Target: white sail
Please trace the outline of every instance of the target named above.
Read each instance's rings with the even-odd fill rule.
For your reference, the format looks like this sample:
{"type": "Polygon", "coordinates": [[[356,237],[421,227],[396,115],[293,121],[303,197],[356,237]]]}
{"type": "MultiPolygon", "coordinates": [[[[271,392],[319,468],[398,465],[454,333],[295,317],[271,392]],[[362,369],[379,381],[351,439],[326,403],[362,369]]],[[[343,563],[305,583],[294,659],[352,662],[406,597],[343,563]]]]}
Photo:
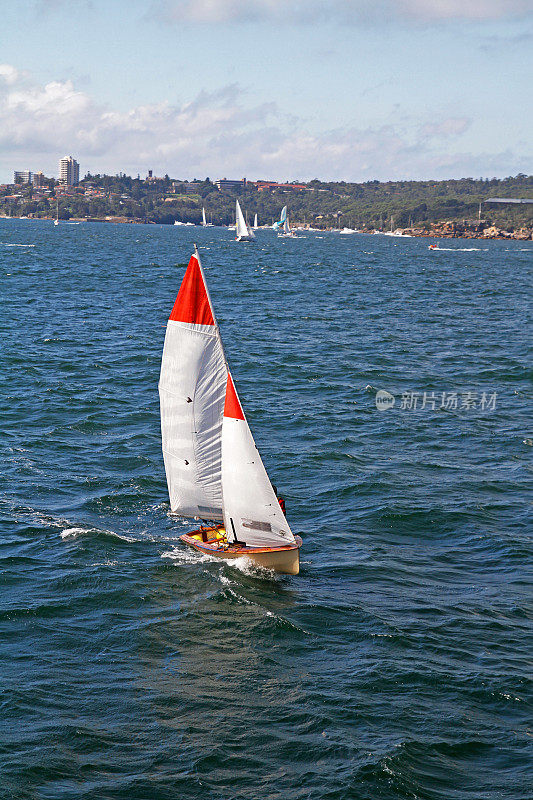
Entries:
{"type": "Polygon", "coordinates": [[[198,255],[196,251],[191,258],[168,322],[162,359],[159,388],[160,394],[162,445],[171,507],[172,511],[182,515],[222,521],[221,446],[222,420],[228,374],[221,341],[198,255]]]}
{"type": "Polygon", "coordinates": [[[238,541],[252,547],[269,547],[294,544],[295,540],[277,499],[244,415],[232,381],[231,376],[228,372],[226,395],[222,428],[222,477],[224,520],[228,541],[238,541]]]}
{"type": "Polygon", "coordinates": [[[236,240],[248,240],[255,239],[255,235],[251,229],[247,224],[244,218],[238,199],[236,202],[236,240]]]}
{"type": "Polygon", "coordinates": [[[287,217],[286,215],[283,226],[283,231],[285,234],[289,234],[291,231],[289,221],[288,215],[287,217]]]}
{"type": "Polygon", "coordinates": [[[239,237],[248,236],[248,230],[238,199],[236,202],[236,236],[239,237]]]}
{"type": "Polygon", "coordinates": [[[204,227],[207,226],[206,214],[205,213],[205,209],[203,206],[202,211],[202,224],[204,227]]]}
{"type": "Polygon", "coordinates": [[[258,229],[258,217],[257,212],[254,217],[254,224],[253,226],[254,230],[258,229]]]}

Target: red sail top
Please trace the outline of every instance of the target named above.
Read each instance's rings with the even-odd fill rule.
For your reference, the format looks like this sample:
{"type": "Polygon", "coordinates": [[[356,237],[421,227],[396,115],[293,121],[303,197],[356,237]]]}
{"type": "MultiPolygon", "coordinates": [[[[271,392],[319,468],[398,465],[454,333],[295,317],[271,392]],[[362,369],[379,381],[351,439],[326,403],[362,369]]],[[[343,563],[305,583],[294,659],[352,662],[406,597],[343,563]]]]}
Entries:
{"type": "Polygon", "coordinates": [[[214,325],[214,319],[198,259],[194,254],[190,260],[169,319],[175,321],[207,325],[214,325]]]}
{"type": "Polygon", "coordinates": [[[230,373],[228,372],[224,412],[224,417],[228,417],[243,420],[245,419],[230,373]]]}

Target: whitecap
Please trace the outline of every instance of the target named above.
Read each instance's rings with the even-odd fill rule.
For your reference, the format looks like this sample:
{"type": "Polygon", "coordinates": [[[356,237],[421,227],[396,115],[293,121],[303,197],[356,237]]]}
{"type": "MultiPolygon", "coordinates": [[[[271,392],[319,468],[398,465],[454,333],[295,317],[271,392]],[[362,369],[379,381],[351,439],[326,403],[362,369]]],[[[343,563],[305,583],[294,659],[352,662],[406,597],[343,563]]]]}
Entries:
{"type": "Polygon", "coordinates": [[[60,535],[62,539],[74,538],[80,534],[88,532],[84,528],[79,528],[73,527],[75,528],[69,528],[62,531],[60,535]]]}
{"type": "Polygon", "coordinates": [[[95,528],[89,528],[87,529],[79,527],[65,528],[60,534],[61,538],[64,539],[75,538],[81,535],[89,535],[93,534],[116,538],[130,543],[138,541],[136,538],[124,536],[112,531],[95,528]]]}

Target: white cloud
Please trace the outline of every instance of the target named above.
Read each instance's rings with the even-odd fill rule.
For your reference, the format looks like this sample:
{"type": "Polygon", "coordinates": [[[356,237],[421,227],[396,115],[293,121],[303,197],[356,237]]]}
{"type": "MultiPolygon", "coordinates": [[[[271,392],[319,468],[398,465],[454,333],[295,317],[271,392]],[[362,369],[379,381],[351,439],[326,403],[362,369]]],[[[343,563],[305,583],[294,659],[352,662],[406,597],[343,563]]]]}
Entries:
{"type": "Polygon", "coordinates": [[[80,161],[82,171],[115,173],[121,171],[135,174],[151,167],[157,173],[186,178],[199,177],[246,176],[250,178],[358,180],[455,176],[486,173],[509,174],[527,170],[526,157],[517,158],[510,153],[482,156],[488,166],[483,170],[482,160],[467,154],[449,155],[471,123],[464,117],[451,117],[392,125],[364,129],[356,128],[310,133],[302,121],[284,116],[274,103],[249,105],[247,95],[235,84],[210,93],[202,92],[192,102],[179,105],[164,103],[138,106],[124,112],[97,104],[87,93],[77,90],[71,81],[55,81],[39,86],[4,65],[0,71],[0,148],[4,180],[9,178],[13,169],[41,169],[48,174],[57,174],[58,158],[70,152],[80,161]]]}
{"type": "Polygon", "coordinates": [[[267,21],[279,23],[309,23],[321,20],[346,23],[356,23],[374,21],[383,24],[388,21],[401,20],[424,22],[440,22],[450,20],[462,20],[481,21],[525,16],[533,12],[533,0],[304,0],[214,0],[153,0],[152,8],[156,15],[167,20],[212,24],[231,22],[267,21]]]}
{"type": "Polygon", "coordinates": [[[437,138],[455,136],[459,135],[466,131],[470,124],[469,119],[462,117],[449,117],[436,121],[427,123],[421,126],[421,132],[422,136],[430,138],[434,137],[437,138]]]}
{"type": "Polygon", "coordinates": [[[19,78],[20,74],[12,65],[6,64],[0,64],[0,80],[3,80],[6,84],[11,85],[17,82],[19,78]]]}

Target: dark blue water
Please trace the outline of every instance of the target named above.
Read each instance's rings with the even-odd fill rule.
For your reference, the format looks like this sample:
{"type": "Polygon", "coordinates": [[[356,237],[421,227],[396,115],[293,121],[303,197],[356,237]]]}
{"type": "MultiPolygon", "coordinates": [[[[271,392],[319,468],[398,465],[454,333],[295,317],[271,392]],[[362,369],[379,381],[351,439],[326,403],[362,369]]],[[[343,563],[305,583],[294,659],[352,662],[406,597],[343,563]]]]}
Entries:
{"type": "Polygon", "coordinates": [[[425,240],[327,234],[282,241],[260,230],[256,245],[237,245],[228,231],[147,226],[73,225],[0,220],[2,469],[0,473],[0,797],[21,800],[336,799],[521,800],[531,796],[531,528],[528,523],[533,438],[527,316],[533,246],[529,243],[447,241],[450,251],[430,253],[425,240]],[[160,446],[157,384],[165,325],[195,239],[198,243],[232,370],[269,473],[286,496],[290,526],[304,537],[300,577],[274,576],[246,566],[232,567],[190,552],[177,541],[188,523],[170,518],[160,446]],[[378,412],[374,401],[377,388],[395,394],[395,408],[378,412]],[[440,408],[442,392],[457,393],[457,407],[440,408]],[[419,392],[416,410],[402,407],[412,392],[419,392]]]}

